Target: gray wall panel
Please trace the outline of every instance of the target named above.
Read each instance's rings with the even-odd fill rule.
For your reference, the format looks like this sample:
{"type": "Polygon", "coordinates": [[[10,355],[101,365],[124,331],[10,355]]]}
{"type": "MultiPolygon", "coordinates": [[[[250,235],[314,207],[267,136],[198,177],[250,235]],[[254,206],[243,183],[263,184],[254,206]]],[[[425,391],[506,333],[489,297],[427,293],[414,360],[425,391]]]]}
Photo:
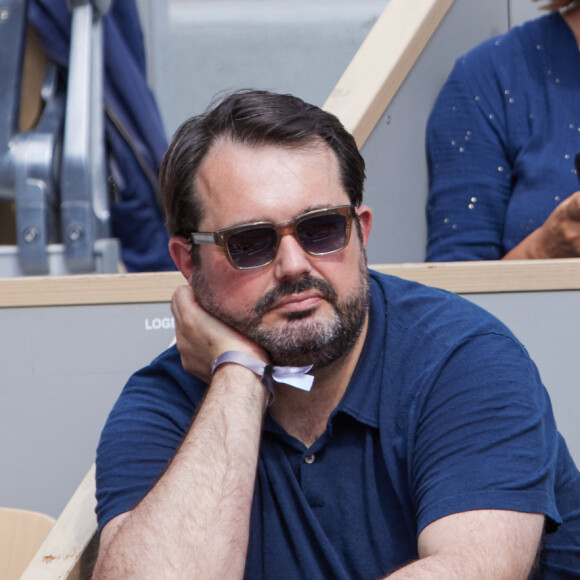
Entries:
{"type": "Polygon", "coordinates": [[[101,428],[113,404],[131,373],[146,364],[169,344],[174,335],[169,304],[0,309],[0,430],[0,505],[40,510],[57,517],[93,461],[101,428]]]}
{"type": "Polygon", "coordinates": [[[180,123],[190,116],[202,112],[217,93],[238,88],[255,88],[294,93],[315,104],[322,105],[386,4],[387,0],[246,0],[167,0],[162,3],[166,12],[160,16],[161,7],[155,3],[141,0],[142,12],[148,12],[147,20],[150,24],[153,10],[158,16],[154,26],[148,25],[147,50],[156,64],[150,68],[155,77],[150,80],[158,99],[168,134],[172,134],[180,123]]]}

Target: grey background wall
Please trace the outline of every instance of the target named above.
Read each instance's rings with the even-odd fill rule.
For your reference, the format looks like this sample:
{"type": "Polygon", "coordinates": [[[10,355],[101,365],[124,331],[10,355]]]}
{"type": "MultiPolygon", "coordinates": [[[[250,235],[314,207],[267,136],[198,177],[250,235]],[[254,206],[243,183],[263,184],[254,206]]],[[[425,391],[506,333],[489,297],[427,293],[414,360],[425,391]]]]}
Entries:
{"type": "Polygon", "coordinates": [[[130,374],[145,365],[166,348],[174,337],[169,304],[115,305],[103,306],[0,309],[0,505],[37,510],[58,516],[94,460],[100,431],[108,414],[130,374]]]}
{"type": "Polygon", "coordinates": [[[157,97],[168,134],[172,134],[180,123],[193,114],[202,112],[217,93],[238,88],[256,88],[295,93],[313,103],[322,105],[386,4],[387,0],[139,0],[147,41],[151,84],[157,97]]]}

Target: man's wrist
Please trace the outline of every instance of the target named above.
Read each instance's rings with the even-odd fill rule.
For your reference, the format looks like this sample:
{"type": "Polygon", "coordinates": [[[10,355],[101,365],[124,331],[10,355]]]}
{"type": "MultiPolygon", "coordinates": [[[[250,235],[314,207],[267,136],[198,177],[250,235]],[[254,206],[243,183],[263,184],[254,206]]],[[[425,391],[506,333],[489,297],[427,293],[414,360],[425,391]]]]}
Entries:
{"type": "Polygon", "coordinates": [[[310,375],[305,374],[313,367],[310,365],[305,367],[279,366],[273,366],[247,353],[239,351],[226,351],[217,357],[212,366],[211,374],[212,376],[217,368],[223,364],[230,363],[239,365],[248,369],[260,377],[262,383],[270,393],[270,405],[273,401],[274,395],[274,382],[283,383],[298,389],[308,391],[311,389],[314,378],[310,375]]]}

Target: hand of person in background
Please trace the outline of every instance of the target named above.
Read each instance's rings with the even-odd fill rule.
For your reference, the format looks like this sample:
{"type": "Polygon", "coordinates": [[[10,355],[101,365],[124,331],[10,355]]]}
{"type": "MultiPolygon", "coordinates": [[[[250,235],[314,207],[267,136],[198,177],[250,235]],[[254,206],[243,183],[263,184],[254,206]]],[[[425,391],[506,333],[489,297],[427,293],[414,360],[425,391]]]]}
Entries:
{"type": "Polygon", "coordinates": [[[536,230],[504,256],[504,259],[540,259],[561,258],[580,257],[580,191],[577,191],[559,204],[552,212],[542,226],[536,230]]]}

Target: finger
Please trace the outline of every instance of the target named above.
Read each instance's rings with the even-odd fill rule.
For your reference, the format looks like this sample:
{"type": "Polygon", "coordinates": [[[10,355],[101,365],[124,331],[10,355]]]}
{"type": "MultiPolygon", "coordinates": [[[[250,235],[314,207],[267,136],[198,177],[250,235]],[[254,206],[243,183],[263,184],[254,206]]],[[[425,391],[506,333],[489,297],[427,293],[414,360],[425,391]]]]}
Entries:
{"type": "Polygon", "coordinates": [[[569,219],[575,221],[580,221],[580,191],[577,191],[571,196],[566,200],[565,205],[566,214],[569,219]]]}
{"type": "Polygon", "coordinates": [[[189,312],[197,305],[191,289],[189,286],[180,286],[173,292],[171,303],[171,308],[176,324],[181,325],[185,320],[189,312]]]}

